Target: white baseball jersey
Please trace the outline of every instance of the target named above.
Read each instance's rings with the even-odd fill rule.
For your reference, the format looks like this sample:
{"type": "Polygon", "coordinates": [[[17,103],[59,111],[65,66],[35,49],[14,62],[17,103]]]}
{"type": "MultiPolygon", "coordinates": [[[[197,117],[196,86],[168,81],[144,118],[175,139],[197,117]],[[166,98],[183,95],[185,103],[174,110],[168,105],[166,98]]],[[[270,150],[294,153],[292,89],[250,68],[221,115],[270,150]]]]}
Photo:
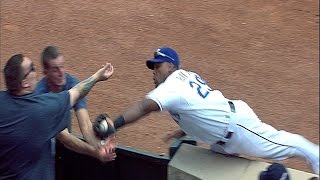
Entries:
{"type": "Polygon", "coordinates": [[[162,111],[169,111],[173,119],[176,121],[183,131],[196,140],[210,144],[214,143],[224,137],[226,129],[229,123],[228,117],[230,112],[230,107],[228,104],[228,99],[225,98],[220,91],[211,89],[207,84],[198,74],[180,69],[171,74],[168,78],[155,89],[148,94],[145,98],[154,100],[159,106],[162,111]]]}
{"type": "Polygon", "coordinates": [[[308,162],[315,173],[319,174],[319,146],[313,143],[301,136],[284,131],[279,131],[269,125],[262,122],[254,112],[244,101],[238,100],[231,100],[235,107],[235,111],[231,113],[231,108],[228,103],[229,99],[225,98],[220,91],[211,89],[204,80],[203,81],[197,73],[190,72],[180,69],[171,74],[169,77],[154,90],[147,94],[146,98],[151,99],[157,103],[162,111],[168,111],[184,132],[195,140],[209,144],[212,150],[216,152],[228,154],[237,154],[275,160],[282,160],[293,156],[302,157],[308,162]],[[232,136],[225,135],[232,133],[232,136]],[[223,144],[219,143],[223,140],[223,144]]]}

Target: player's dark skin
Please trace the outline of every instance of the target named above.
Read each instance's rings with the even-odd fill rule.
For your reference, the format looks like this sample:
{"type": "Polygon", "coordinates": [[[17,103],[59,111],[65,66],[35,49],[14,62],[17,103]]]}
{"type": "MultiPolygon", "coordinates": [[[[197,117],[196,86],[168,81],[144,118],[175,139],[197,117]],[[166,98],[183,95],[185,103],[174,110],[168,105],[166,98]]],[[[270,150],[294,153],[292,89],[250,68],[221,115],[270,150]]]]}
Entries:
{"type": "MultiPolygon", "coordinates": [[[[160,111],[160,108],[156,102],[152,100],[148,99],[143,99],[143,100],[137,103],[131,107],[123,114],[121,115],[124,117],[126,124],[132,123],[133,122],[145,116],[154,111],[160,111]]],[[[169,75],[173,73],[173,72],[178,69],[174,66],[174,64],[167,62],[162,62],[158,63],[154,63],[153,72],[153,77],[154,83],[156,87],[165,81],[169,75]]],[[[181,129],[178,130],[172,133],[166,135],[163,139],[166,142],[173,138],[178,138],[182,137],[186,135],[181,129]]]]}

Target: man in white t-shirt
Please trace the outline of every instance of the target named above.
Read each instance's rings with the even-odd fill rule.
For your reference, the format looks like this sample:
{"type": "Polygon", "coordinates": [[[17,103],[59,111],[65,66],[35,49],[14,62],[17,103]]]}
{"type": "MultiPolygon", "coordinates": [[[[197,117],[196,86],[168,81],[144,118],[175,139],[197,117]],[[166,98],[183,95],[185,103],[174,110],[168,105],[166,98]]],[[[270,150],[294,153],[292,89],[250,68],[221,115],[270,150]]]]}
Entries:
{"type": "Polygon", "coordinates": [[[153,59],[146,61],[147,67],[153,71],[153,78],[156,88],[147,94],[145,99],[130,107],[124,113],[114,120],[114,125],[116,129],[126,124],[133,122],[154,111],[168,111],[175,121],[181,128],[174,136],[179,137],[186,134],[195,140],[208,144],[213,151],[226,154],[237,155],[243,155],[268,159],[273,160],[283,160],[293,156],[304,158],[316,174],[319,174],[319,146],[299,135],[277,130],[271,126],[262,122],[248,105],[243,100],[230,100],[224,97],[220,91],[210,88],[206,82],[196,73],[180,69],[180,61],[178,55],[174,49],[167,47],[163,47],[155,51],[153,59]]]}

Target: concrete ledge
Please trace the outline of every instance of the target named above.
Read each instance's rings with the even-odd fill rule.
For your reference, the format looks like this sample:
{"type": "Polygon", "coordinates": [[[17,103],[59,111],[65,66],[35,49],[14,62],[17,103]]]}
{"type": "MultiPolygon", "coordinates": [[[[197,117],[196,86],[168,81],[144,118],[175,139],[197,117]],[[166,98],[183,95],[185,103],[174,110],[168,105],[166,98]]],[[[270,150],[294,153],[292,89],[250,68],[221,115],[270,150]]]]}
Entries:
{"type": "MultiPolygon", "coordinates": [[[[224,155],[213,152],[207,149],[192,145],[188,144],[182,144],[178,150],[173,157],[169,163],[168,168],[168,179],[171,180],[214,180],[214,179],[221,180],[257,180],[260,172],[270,165],[269,163],[251,160],[239,157],[229,156],[224,155]]],[[[318,175],[306,172],[288,168],[289,174],[292,180],[307,180],[310,178],[315,176],[318,177],[318,175]]]]}

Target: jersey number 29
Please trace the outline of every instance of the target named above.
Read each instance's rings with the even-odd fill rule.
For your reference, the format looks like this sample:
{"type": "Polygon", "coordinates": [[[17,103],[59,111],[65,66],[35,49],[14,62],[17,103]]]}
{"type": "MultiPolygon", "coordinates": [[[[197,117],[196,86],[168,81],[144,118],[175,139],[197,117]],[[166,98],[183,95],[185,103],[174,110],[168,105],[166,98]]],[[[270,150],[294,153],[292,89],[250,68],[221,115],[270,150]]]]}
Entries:
{"type": "Polygon", "coordinates": [[[198,93],[202,98],[206,98],[210,92],[210,91],[214,91],[207,85],[206,81],[202,80],[200,76],[196,75],[195,74],[195,79],[197,80],[196,82],[192,81],[189,81],[189,85],[193,88],[196,88],[198,93]]]}

